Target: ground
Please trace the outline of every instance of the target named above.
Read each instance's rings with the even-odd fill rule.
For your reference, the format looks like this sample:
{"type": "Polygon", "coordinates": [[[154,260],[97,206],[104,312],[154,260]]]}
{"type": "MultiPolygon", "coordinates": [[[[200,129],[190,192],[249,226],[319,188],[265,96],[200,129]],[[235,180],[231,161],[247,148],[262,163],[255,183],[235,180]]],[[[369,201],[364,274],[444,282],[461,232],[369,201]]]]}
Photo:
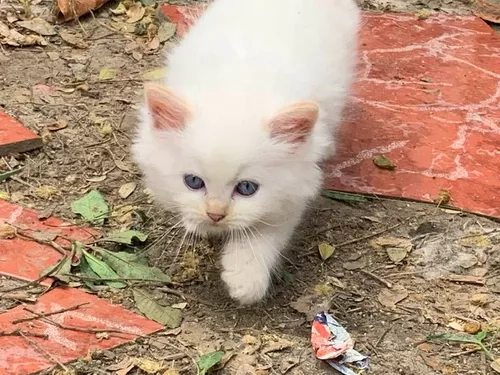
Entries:
{"type": "MultiPolygon", "coordinates": [[[[221,347],[228,355],[217,374],[333,374],[334,370],[314,358],[309,339],[311,316],[323,306],[328,308],[353,336],[358,350],[371,358],[371,373],[379,375],[494,374],[484,353],[457,343],[425,343],[426,336],[434,333],[455,332],[458,324],[481,322],[489,334],[487,341],[495,356],[500,356],[495,327],[500,326],[500,225],[491,219],[442,209],[433,205],[375,198],[359,203],[334,201],[321,197],[312,205],[292,244],[288,257],[269,297],[258,306],[241,308],[229,299],[219,279],[217,245],[199,241],[183,248],[179,258],[174,258],[179,235],[173,232],[164,235],[172,225],[168,214],[155,206],[141,185],[126,200],[119,196],[118,189],[127,182],[139,181],[140,175],[130,159],[129,147],[136,123],[136,111],[145,73],[163,66],[162,51],[137,45],[133,34],[117,31],[107,25],[117,4],[112,3],[77,22],[58,25],[58,31],[78,34],[89,47],[82,49],[64,42],[56,35],[46,47],[4,48],[0,56],[0,104],[6,111],[43,136],[45,144],[42,150],[3,159],[4,166],[24,165],[24,172],[2,185],[11,201],[74,222],[78,220],[70,209],[70,203],[92,189],[99,189],[113,207],[114,216],[103,229],[125,227],[151,232],[147,252],[150,262],[171,273],[176,281],[176,296],[160,288],[152,289],[162,302],[170,304],[186,301],[181,330],[157,335],[105,352],[97,352],[68,366],[81,374],[113,374],[127,355],[169,360],[176,353],[182,353],[173,365],[181,374],[197,374],[192,359],[221,347]],[[371,240],[388,236],[411,240],[413,250],[396,264],[371,240]],[[317,249],[319,243],[337,244],[333,256],[326,261],[320,259],[317,249]],[[99,80],[99,74],[103,67],[119,70],[115,79],[99,80]],[[476,276],[468,282],[456,282],[449,275],[476,276]]],[[[390,10],[418,12],[422,9],[468,14],[471,1],[439,0],[400,1],[362,0],[360,5],[369,10],[390,10]]],[[[99,296],[134,310],[131,293],[104,289],[99,296]]],[[[9,1],[0,3],[0,20],[22,7],[9,1]]],[[[50,3],[43,1],[33,6],[33,12],[48,12],[50,3]]],[[[11,302],[1,301],[0,311],[12,306],[11,302]]],[[[13,281],[3,279],[0,285],[12,285],[13,281]]],[[[129,374],[139,374],[141,370],[133,369],[129,374]]]]}

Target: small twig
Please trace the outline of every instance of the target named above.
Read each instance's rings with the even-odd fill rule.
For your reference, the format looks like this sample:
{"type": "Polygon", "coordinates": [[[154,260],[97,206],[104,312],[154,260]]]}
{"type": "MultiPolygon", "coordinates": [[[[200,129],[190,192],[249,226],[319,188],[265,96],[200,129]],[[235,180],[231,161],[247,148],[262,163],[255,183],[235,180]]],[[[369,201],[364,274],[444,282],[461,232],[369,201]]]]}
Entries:
{"type": "MultiPolygon", "coordinates": [[[[44,313],[40,313],[39,315],[31,317],[17,319],[12,322],[13,324],[17,324],[23,322],[29,321],[43,317],[53,316],[54,315],[59,314],[70,311],[76,310],[83,306],[90,304],[90,302],[85,302],[87,303],[82,303],[71,307],[58,310],[52,312],[44,313]]],[[[23,308],[24,310],[29,311],[27,308],[23,308]]]]}
{"type": "Polygon", "coordinates": [[[376,280],[384,285],[388,288],[392,288],[392,283],[391,283],[379,276],[369,271],[361,269],[360,272],[376,280]]]}
{"type": "Polygon", "coordinates": [[[175,295],[185,300],[190,300],[194,302],[200,303],[211,307],[215,307],[215,305],[207,301],[201,300],[193,296],[189,295],[187,295],[179,291],[170,288],[164,287],[163,287],[156,289],[173,295],[175,295]]]}
{"type": "Polygon", "coordinates": [[[448,357],[452,358],[473,353],[480,351],[481,351],[481,348],[477,347],[478,348],[475,348],[460,352],[456,353],[453,353],[448,357]]]}
{"type": "Polygon", "coordinates": [[[96,278],[83,276],[79,275],[69,274],[72,278],[80,279],[80,280],[97,282],[101,281],[102,282],[117,281],[126,282],[124,283],[131,282],[141,282],[151,284],[157,283],[155,284],[166,285],[164,284],[171,285],[180,286],[181,284],[170,281],[153,279],[131,278],[96,278]]]}
{"type": "MultiPolygon", "coordinates": [[[[350,245],[370,239],[374,237],[376,237],[394,229],[400,226],[402,224],[400,223],[399,223],[380,231],[373,233],[369,235],[358,238],[343,242],[339,244],[334,244],[334,248],[339,248],[345,246],[350,245]]],[[[315,254],[317,253],[317,250],[315,249],[299,256],[300,258],[315,254]]]]}
{"type": "Polygon", "coordinates": [[[34,347],[39,351],[48,357],[51,361],[55,363],[59,366],[67,373],[69,373],[69,369],[62,363],[48,352],[45,350],[34,341],[30,339],[25,335],[21,332],[20,334],[23,338],[27,342],[34,347]]]}
{"type": "Polygon", "coordinates": [[[23,309],[35,315],[36,315],[35,319],[40,319],[45,322],[49,324],[53,325],[61,329],[69,330],[77,332],[94,333],[118,333],[127,335],[140,336],[130,332],[127,332],[115,329],[108,329],[86,328],[78,327],[61,324],[50,319],[46,317],[42,314],[40,314],[26,307],[23,309]]]}
{"type": "Polygon", "coordinates": [[[392,325],[386,329],[382,334],[375,344],[374,346],[376,349],[383,340],[388,333],[394,326],[392,325]]]}
{"type": "Polygon", "coordinates": [[[3,336],[22,336],[22,335],[35,337],[44,339],[48,339],[48,335],[44,334],[35,333],[24,331],[23,331],[18,328],[12,331],[0,331],[0,337],[3,336]]]}

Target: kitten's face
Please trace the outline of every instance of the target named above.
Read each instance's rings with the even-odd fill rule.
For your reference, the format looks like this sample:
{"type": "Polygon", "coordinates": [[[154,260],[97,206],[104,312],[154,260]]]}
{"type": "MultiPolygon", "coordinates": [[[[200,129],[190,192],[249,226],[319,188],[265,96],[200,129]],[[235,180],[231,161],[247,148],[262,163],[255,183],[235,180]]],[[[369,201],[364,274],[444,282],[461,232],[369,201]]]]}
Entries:
{"type": "Polygon", "coordinates": [[[189,231],[201,233],[220,232],[247,230],[247,234],[263,225],[277,226],[286,221],[290,202],[297,197],[306,195],[316,187],[308,186],[307,178],[301,170],[306,163],[296,158],[294,152],[306,141],[318,116],[318,107],[313,103],[299,103],[288,107],[270,119],[262,118],[260,114],[244,108],[228,110],[214,110],[208,105],[194,113],[184,101],[166,89],[159,87],[153,87],[146,90],[147,106],[143,114],[145,122],[140,130],[138,140],[134,146],[134,153],[145,174],[148,185],[167,209],[178,214],[178,221],[189,231]],[[306,179],[302,185],[297,182],[306,179]]]}
{"type": "Polygon", "coordinates": [[[286,196],[287,184],[291,176],[286,176],[285,169],[280,167],[280,163],[277,157],[262,158],[266,153],[262,148],[254,150],[247,149],[241,144],[223,147],[220,139],[207,139],[202,135],[183,134],[175,140],[171,138],[158,143],[155,159],[162,162],[149,163],[148,183],[165,206],[179,215],[178,219],[188,231],[202,233],[217,233],[240,230],[246,228],[250,230],[261,225],[276,225],[287,219],[278,214],[284,210],[279,207],[282,201],[280,197],[286,196]]]}

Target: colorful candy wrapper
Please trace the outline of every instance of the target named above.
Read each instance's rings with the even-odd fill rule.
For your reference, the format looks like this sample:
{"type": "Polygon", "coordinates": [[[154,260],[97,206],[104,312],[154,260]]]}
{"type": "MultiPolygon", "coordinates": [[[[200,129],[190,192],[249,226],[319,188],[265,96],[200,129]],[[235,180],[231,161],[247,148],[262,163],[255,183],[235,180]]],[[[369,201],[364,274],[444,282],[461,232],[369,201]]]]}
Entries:
{"type": "Polygon", "coordinates": [[[316,315],[312,324],[311,342],[318,359],[326,360],[328,364],[344,375],[358,375],[364,372],[369,367],[369,359],[365,356],[353,349],[354,342],[347,331],[330,315],[325,312],[321,312],[316,315]]]}

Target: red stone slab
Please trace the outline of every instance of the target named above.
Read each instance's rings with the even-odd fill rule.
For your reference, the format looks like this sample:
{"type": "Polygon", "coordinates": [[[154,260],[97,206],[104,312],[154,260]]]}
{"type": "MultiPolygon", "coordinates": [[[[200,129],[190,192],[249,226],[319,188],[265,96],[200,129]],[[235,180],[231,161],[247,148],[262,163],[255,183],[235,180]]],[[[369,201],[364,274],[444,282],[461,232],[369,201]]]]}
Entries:
{"type": "Polygon", "coordinates": [[[0,156],[4,156],[11,153],[17,153],[24,152],[40,148],[43,144],[42,139],[10,116],[0,110],[0,156]]]}
{"type": "MultiPolygon", "coordinates": [[[[36,280],[39,276],[41,271],[55,264],[63,256],[50,246],[31,241],[27,241],[17,237],[12,239],[0,239],[0,275],[4,275],[24,280],[31,281],[36,280]]],[[[19,232],[32,235],[34,231],[53,232],[76,241],[87,242],[99,236],[99,233],[94,230],[74,226],[56,218],[49,218],[42,221],[38,219],[36,212],[8,202],[0,199],[0,223],[6,223],[19,228],[19,232]]],[[[59,237],[55,241],[63,246],[69,246],[69,242],[59,237]]],[[[49,286],[53,280],[47,279],[42,283],[49,286]]]]}
{"type": "MultiPolygon", "coordinates": [[[[500,86],[500,40],[483,21],[475,17],[438,16],[418,21],[414,15],[364,13],[361,35],[360,69],[344,124],[340,130],[337,154],[326,167],[326,187],[339,190],[428,201],[432,201],[442,189],[450,191],[452,199],[451,204],[462,209],[487,215],[500,217],[500,86]],[[373,163],[372,157],[383,153],[397,165],[396,171],[379,170],[373,163]]],[[[195,7],[186,8],[165,4],[162,9],[174,22],[178,22],[180,36],[196,19],[195,7]]]]}
{"type": "MultiPolygon", "coordinates": [[[[27,332],[47,335],[48,339],[26,336],[53,357],[62,363],[67,363],[87,355],[89,351],[97,349],[106,350],[143,336],[163,329],[163,326],[77,289],[67,289],[57,288],[42,296],[35,306],[29,306],[35,312],[51,312],[88,302],[89,304],[77,310],[51,316],[50,319],[65,326],[99,329],[108,329],[121,331],[117,333],[108,333],[109,338],[99,339],[95,333],[79,332],[59,328],[53,325],[36,320],[15,325],[11,323],[16,319],[32,316],[29,312],[23,311],[23,306],[19,306],[0,315],[0,331],[9,332],[18,328],[27,332]]],[[[5,375],[24,375],[51,368],[55,365],[54,361],[20,336],[0,336],[0,374],[5,375]]]]}

